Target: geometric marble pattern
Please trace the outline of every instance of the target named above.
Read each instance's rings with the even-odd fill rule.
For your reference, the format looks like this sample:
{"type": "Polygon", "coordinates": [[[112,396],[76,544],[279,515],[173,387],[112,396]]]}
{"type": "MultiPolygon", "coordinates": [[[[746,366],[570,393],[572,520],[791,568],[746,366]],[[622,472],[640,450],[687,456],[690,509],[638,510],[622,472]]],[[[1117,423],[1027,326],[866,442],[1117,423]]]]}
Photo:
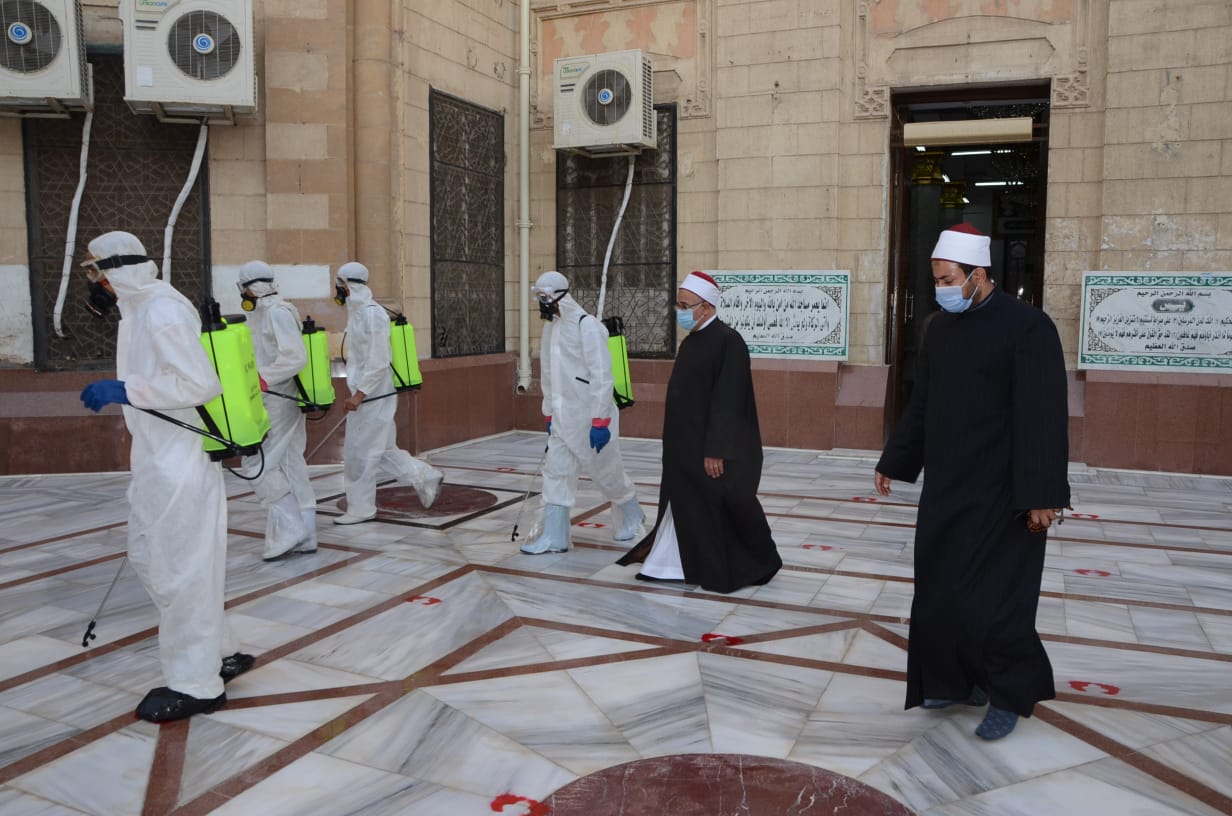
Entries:
{"type": "MultiPolygon", "coordinates": [[[[722,596],[691,587],[646,585],[613,561],[626,549],[611,542],[612,509],[587,481],[579,486],[569,553],[532,557],[519,554],[510,534],[542,454],[542,434],[514,433],[433,451],[427,458],[446,475],[442,497],[463,489],[497,497],[433,517],[404,496],[365,525],[331,525],[343,490],[339,466],[311,468],[320,507],[318,553],[275,562],[261,561],[264,516],[246,483],[229,477],[228,612],[234,634],[257,666],[228,685],[228,704],[216,713],[162,726],[136,721],[132,710],[147,689],[161,684],[153,608],[129,567],[122,568],[88,649],[81,637],[120,565],[125,545],[126,473],[0,478],[0,814],[367,814],[456,815],[579,812],[578,790],[594,800],[594,814],[618,811],[597,781],[620,778],[625,793],[667,792],[687,760],[714,773],[710,788],[692,787],[673,813],[727,813],[734,781],[809,780],[813,807],[783,813],[878,813],[876,806],[841,810],[834,787],[897,800],[905,812],[942,816],[1066,814],[1232,814],[1232,481],[1224,478],[1071,468],[1074,512],[1050,532],[1038,625],[1053,663],[1058,693],[1004,741],[986,744],[972,735],[980,710],[903,711],[905,642],[912,590],[912,539],[919,486],[897,484],[891,498],[872,493],[873,454],[767,449],[760,494],[785,566],[769,584],[722,596]],[[722,811],[703,802],[708,791],[727,791],[722,811]]],[[[657,500],[660,444],[627,438],[621,450],[648,515],[657,500]]],[[[637,813],[660,812],[643,795],[637,813]]],[[[534,496],[520,523],[529,530],[534,496]]]]}

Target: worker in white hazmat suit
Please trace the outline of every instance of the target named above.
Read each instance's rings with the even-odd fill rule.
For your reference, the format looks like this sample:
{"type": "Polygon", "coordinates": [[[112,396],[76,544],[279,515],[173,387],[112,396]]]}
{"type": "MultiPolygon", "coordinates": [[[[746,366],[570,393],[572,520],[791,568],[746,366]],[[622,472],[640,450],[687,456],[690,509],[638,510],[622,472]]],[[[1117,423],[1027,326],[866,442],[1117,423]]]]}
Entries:
{"type": "Polygon", "coordinates": [[[539,536],[520,548],[524,554],[539,554],[566,551],[569,547],[570,511],[575,501],[577,479],[580,471],[586,472],[605,497],[612,501],[616,523],[613,536],[616,541],[630,540],[641,534],[645,515],[638,502],[635,486],[625,472],[618,442],[619,420],[613,397],[613,380],[607,330],[599,320],[589,314],[568,294],[569,282],[560,272],[550,271],[541,274],[532,288],[545,324],[540,350],[542,407],[550,437],[543,467],[543,527],[539,536]]]}
{"type": "Polygon", "coordinates": [[[238,280],[244,309],[248,314],[258,372],[268,387],[262,397],[270,419],[270,429],[259,454],[243,459],[244,475],[260,474],[252,484],[267,513],[263,560],[271,561],[295,554],[314,552],[317,548],[315,510],[316,502],[304,456],[306,437],[305,418],[294,397],[299,393],[294,378],[306,366],[307,358],[298,311],[279,295],[271,266],[255,259],[242,266],[238,280]]]}
{"type": "Polygon", "coordinates": [[[214,711],[225,703],[224,683],[253,665],[253,656],[234,652],[224,616],[224,592],[227,508],[221,466],[208,458],[199,435],[137,409],[155,409],[187,424],[202,427],[196,409],[222,392],[220,382],[200,340],[201,321],[194,306],[168,283],[156,279],[157,266],[146,258],[142,242],[127,232],[109,232],[89,242],[88,274],[93,285],[115,294],[120,311],[116,356],[117,380],[96,380],[82,391],[83,404],[96,412],[109,403],[121,404],[131,438],[128,535],[128,558],[159,611],[159,653],[166,686],[152,689],[136,708],[137,717],[159,723],[214,711]]]}
{"type": "Polygon", "coordinates": [[[436,499],[444,476],[440,471],[397,447],[395,418],[397,397],[364,401],[369,398],[383,397],[394,392],[391,362],[390,319],[384,308],[375,301],[368,285],[369,273],[365,265],[349,261],[338,269],[336,281],[337,300],[345,302],[348,312],[346,335],[347,358],[346,362],[347,386],[352,395],[343,403],[348,412],[344,445],[344,475],[347,506],[346,513],[334,519],[335,524],[356,524],[376,517],[376,488],[379,472],[383,469],[401,482],[414,488],[423,507],[428,509],[436,499]]]}

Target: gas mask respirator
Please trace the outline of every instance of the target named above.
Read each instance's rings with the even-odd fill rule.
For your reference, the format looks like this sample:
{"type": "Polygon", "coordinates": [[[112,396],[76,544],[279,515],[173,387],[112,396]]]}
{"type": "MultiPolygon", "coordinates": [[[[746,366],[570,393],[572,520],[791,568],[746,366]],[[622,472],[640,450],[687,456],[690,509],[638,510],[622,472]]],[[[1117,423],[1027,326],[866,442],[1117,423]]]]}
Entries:
{"type": "Polygon", "coordinates": [[[252,284],[259,283],[273,283],[272,278],[257,278],[244,283],[237,282],[241,298],[241,309],[245,312],[251,312],[255,310],[257,301],[261,296],[255,296],[249,293],[248,289],[252,284]]]}
{"type": "Polygon", "coordinates": [[[550,321],[559,315],[559,311],[558,302],[568,293],[568,289],[556,295],[553,299],[546,294],[540,295],[537,298],[540,318],[545,321],[550,321]]]}
{"type": "Polygon", "coordinates": [[[133,255],[118,255],[84,264],[87,268],[88,290],[85,306],[95,316],[101,318],[109,314],[117,302],[117,296],[106,281],[105,270],[148,262],[148,257],[133,255]]]}

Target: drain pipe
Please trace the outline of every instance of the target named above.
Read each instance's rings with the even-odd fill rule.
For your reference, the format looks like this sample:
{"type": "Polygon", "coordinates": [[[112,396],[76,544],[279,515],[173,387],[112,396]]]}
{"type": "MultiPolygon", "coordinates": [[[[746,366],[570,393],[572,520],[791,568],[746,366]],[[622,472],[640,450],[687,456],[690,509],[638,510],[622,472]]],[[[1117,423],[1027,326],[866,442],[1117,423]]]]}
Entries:
{"type": "Polygon", "coordinates": [[[61,280],[53,311],[53,327],[55,335],[61,338],[65,337],[62,326],[62,316],[68,289],[75,251],[80,206],[87,177],[87,169],[93,113],[92,109],[85,112],[82,134],[82,147],[79,159],[79,179],[71,205],[65,243],[61,280]]]}
{"type": "Polygon", "coordinates": [[[208,124],[203,119],[188,176],[174,204],[164,231],[164,243],[162,265],[162,279],[166,282],[170,283],[171,267],[171,248],[176,221],[185,202],[196,182],[208,139],[208,124]]]}
{"type": "Polygon", "coordinates": [[[524,393],[530,388],[532,377],[529,348],[530,232],[530,140],[530,0],[522,0],[520,7],[519,40],[519,212],[517,223],[519,234],[519,285],[518,289],[519,339],[519,351],[516,392],[524,393]]]}

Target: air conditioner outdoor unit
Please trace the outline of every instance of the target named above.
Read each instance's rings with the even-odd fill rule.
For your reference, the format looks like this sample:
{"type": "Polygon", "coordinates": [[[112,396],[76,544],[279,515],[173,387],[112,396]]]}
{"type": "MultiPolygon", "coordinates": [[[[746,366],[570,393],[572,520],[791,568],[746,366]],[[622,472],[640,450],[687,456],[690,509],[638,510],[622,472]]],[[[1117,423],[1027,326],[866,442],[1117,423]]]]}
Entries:
{"type": "Polygon", "coordinates": [[[0,0],[0,115],[52,116],[65,117],[73,110],[91,109],[93,104],[91,73],[85,55],[79,0],[0,0]]]}
{"type": "Polygon", "coordinates": [[[651,60],[638,49],[555,60],[554,148],[599,156],[635,153],[647,148],[655,149],[657,142],[656,116],[653,107],[653,76],[651,60]]]}
{"type": "Polygon", "coordinates": [[[235,115],[255,112],[257,105],[253,12],[252,0],[120,0],[120,14],[124,30],[125,100],[135,112],[154,114],[164,121],[211,122],[234,123],[235,115]]]}

